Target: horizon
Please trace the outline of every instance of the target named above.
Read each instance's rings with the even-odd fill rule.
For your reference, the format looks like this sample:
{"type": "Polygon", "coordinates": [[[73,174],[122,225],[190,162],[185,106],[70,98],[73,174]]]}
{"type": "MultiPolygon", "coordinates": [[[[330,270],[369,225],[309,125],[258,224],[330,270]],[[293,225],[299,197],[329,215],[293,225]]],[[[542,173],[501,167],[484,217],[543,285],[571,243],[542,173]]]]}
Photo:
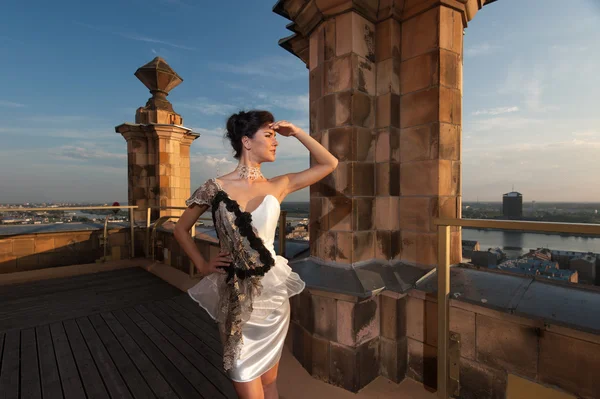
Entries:
{"type": "MultiPolygon", "coordinates": [[[[233,4],[219,3],[208,9],[184,0],[133,0],[83,4],[70,0],[54,5],[51,12],[42,11],[42,1],[10,2],[3,7],[4,24],[0,24],[0,51],[11,56],[2,64],[0,104],[0,174],[0,203],[53,202],[114,202],[95,198],[127,198],[127,157],[125,140],[113,130],[116,125],[134,120],[135,110],[145,104],[151,93],[133,75],[136,69],[159,55],[185,80],[167,97],[186,125],[202,135],[191,146],[191,185],[192,191],[210,177],[224,174],[235,167],[229,146],[222,137],[226,118],[238,109],[262,108],[271,110],[277,118],[291,121],[308,132],[309,120],[308,71],[301,61],[278,46],[278,40],[290,33],[285,27],[288,21],[271,11],[276,0],[249,2],[238,0],[233,4]],[[133,16],[150,24],[131,24],[133,16]],[[152,29],[152,21],[160,22],[163,30],[152,29]],[[53,59],[40,66],[39,59],[53,59]]],[[[462,202],[495,201],[512,188],[528,188],[526,196],[540,202],[594,203],[600,196],[600,186],[592,184],[599,168],[596,161],[600,143],[600,125],[594,88],[600,88],[600,75],[594,71],[600,62],[600,53],[592,51],[600,40],[600,4],[593,0],[573,0],[569,6],[570,18],[578,24],[565,24],[559,0],[532,0],[524,4],[516,0],[501,0],[484,7],[464,33],[462,155],[462,202]]],[[[299,171],[309,166],[308,152],[297,140],[281,138],[277,163],[263,166],[265,176],[299,171]]],[[[286,202],[308,202],[308,188],[286,197],[286,202]]]]}

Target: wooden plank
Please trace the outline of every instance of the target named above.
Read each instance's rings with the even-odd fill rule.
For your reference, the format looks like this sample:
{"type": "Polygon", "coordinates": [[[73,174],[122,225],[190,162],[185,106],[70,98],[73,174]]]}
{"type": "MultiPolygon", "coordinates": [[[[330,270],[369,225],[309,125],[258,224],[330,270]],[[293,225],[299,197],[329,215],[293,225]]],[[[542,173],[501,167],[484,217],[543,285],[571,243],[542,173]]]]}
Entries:
{"type": "MultiPolygon", "coordinates": [[[[134,308],[157,330],[201,373],[223,394],[228,398],[236,398],[236,393],[231,380],[220,371],[222,368],[222,363],[215,365],[205,358],[200,347],[192,346],[176,333],[182,330],[189,334],[190,333],[167,317],[162,317],[162,312],[158,312],[159,316],[152,313],[150,306],[139,305],[134,308]]],[[[212,352],[209,348],[203,348],[207,352],[212,352]]]]}
{"type": "Polygon", "coordinates": [[[132,398],[128,388],[107,351],[90,322],[87,318],[78,318],[77,323],[86,342],[92,356],[96,364],[109,393],[111,397],[126,398],[132,398]]]}
{"type": "Polygon", "coordinates": [[[20,342],[20,332],[17,330],[13,330],[6,333],[4,343],[2,367],[0,371],[0,397],[4,399],[19,399],[19,392],[20,342]]]}
{"type": "Polygon", "coordinates": [[[91,323],[114,362],[121,375],[129,388],[134,398],[139,399],[148,399],[156,397],[138,370],[132,362],[99,314],[88,317],[91,323]]]}
{"type": "Polygon", "coordinates": [[[80,378],[62,323],[58,322],[50,325],[50,330],[54,347],[60,378],[62,384],[64,396],[67,399],[80,399],[85,397],[85,393],[80,378]]]}
{"type": "Polygon", "coordinates": [[[4,315],[0,316],[0,331],[16,328],[27,328],[51,323],[71,318],[82,317],[94,313],[107,311],[159,299],[172,297],[175,293],[170,285],[165,288],[164,283],[135,286],[123,287],[121,291],[110,292],[103,294],[92,291],[84,291],[68,293],[60,297],[40,299],[41,303],[36,305],[33,309],[13,308],[8,315],[3,309],[4,315]]]}
{"type": "Polygon", "coordinates": [[[61,385],[60,378],[58,371],[54,348],[50,332],[49,325],[36,328],[37,343],[39,359],[40,376],[42,393],[44,398],[56,398],[58,399],[63,398],[63,393],[61,385]]]}
{"type": "Polygon", "coordinates": [[[64,321],[64,327],[73,352],[75,360],[84,388],[89,399],[96,398],[100,399],[109,398],[109,396],[95,363],[83,337],[75,320],[64,321]]]}
{"type": "Polygon", "coordinates": [[[115,281],[125,279],[133,279],[139,276],[150,275],[155,278],[156,277],[140,268],[132,268],[115,271],[88,274],[77,276],[72,276],[32,282],[0,286],[0,302],[4,302],[15,299],[40,295],[70,290],[85,287],[91,287],[105,284],[109,284],[115,281]]]}
{"type": "Polygon", "coordinates": [[[38,364],[38,356],[35,330],[33,329],[21,330],[21,398],[41,399],[42,397],[40,381],[40,376],[38,364]]]}
{"type": "Polygon", "coordinates": [[[223,363],[222,343],[215,343],[213,338],[207,334],[186,318],[173,310],[165,304],[159,301],[147,305],[151,310],[155,314],[167,324],[170,320],[169,326],[176,331],[183,338],[189,343],[200,350],[205,357],[211,361],[217,368],[222,369],[223,363]]]}
{"type": "Polygon", "coordinates": [[[123,326],[119,322],[112,313],[103,313],[101,316],[104,321],[112,332],[127,354],[135,364],[156,396],[162,399],[178,399],[179,397],[173,390],[157,369],[152,362],[132,337],[127,332],[123,326]]]}
{"type": "Polygon", "coordinates": [[[222,354],[222,345],[220,339],[219,332],[216,324],[209,325],[199,317],[178,305],[170,300],[160,301],[171,308],[171,313],[180,315],[194,325],[194,330],[202,332],[202,338],[210,347],[215,349],[220,354],[222,354]]]}
{"type": "Polygon", "coordinates": [[[131,279],[125,279],[119,278],[112,281],[105,281],[100,284],[92,286],[80,286],[65,290],[58,290],[51,292],[41,293],[31,296],[26,296],[10,299],[3,300],[3,313],[8,312],[13,308],[18,310],[27,309],[34,309],[42,306],[48,302],[45,300],[53,300],[57,298],[66,298],[76,296],[83,298],[92,299],[89,296],[81,295],[85,293],[94,293],[98,295],[105,295],[128,289],[154,284],[170,287],[166,282],[139,276],[139,278],[131,279]]]}
{"type": "Polygon", "coordinates": [[[207,324],[212,325],[216,325],[216,322],[212,318],[199,304],[195,302],[186,294],[180,295],[172,299],[175,303],[196,315],[206,322],[207,324]]]}
{"type": "Polygon", "coordinates": [[[3,351],[4,343],[5,333],[1,332],[0,333],[0,372],[2,368],[2,365],[3,351]]]}
{"type": "Polygon", "coordinates": [[[153,344],[130,318],[125,314],[123,310],[119,310],[112,313],[129,334],[140,346],[148,358],[153,362],[156,367],[166,378],[175,391],[180,397],[187,398],[197,397],[200,394],[194,388],[161,351],[153,344]]]}
{"type": "Polygon", "coordinates": [[[226,397],[220,391],[215,388],[213,384],[188,361],[157,329],[142,317],[138,312],[131,308],[124,309],[125,314],[133,321],[177,368],[181,374],[185,376],[188,380],[204,398],[219,399],[226,397]]]}

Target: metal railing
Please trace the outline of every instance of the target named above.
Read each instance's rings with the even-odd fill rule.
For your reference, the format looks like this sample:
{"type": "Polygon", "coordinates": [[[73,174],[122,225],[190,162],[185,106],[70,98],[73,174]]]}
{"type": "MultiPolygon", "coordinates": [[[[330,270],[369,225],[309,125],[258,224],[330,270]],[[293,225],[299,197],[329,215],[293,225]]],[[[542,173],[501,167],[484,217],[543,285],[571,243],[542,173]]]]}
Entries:
{"type": "MultiPolygon", "coordinates": [[[[134,229],[135,225],[134,220],[134,209],[138,209],[138,206],[125,205],[123,206],[97,206],[75,207],[56,207],[34,208],[0,208],[0,213],[5,212],[39,212],[56,211],[79,210],[112,210],[129,209],[130,233],[131,250],[130,255],[131,258],[135,257],[135,250],[134,229]]],[[[107,232],[108,214],[105,219],[103,236],[102,240],[104,245],[104,253],[103,260],[106,260],[106,247],[108,241],[107,232]]]]}
{"type": "Polygon", "coordinates": [[[539,222],[492,220],[471,219],[435,219],[434,223],[438,228],[438,265],[437,269],[438,289],[438,338],[437,361],[437,385],[438,399],[449,399],[454,392],[449,392],[449,362],[448,355],[450,339],[449,322],[450,269],[450,247],[451,227],[490,228],[494,229],[552,233],[564,233],[594,235],[600,236],[600,224],[592,224],[554,223],[539,222]]]}

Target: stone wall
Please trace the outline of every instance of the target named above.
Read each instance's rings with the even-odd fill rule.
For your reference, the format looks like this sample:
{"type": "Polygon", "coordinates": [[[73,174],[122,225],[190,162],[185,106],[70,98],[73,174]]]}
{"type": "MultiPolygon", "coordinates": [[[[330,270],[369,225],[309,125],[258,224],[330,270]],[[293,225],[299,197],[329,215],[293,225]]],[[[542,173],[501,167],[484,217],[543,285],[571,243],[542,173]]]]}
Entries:
{"type": "MultiPolygon", "coordinates": [[[[505,398],[509,375],[514,375],[567,392],[582,398],[600,398],[600,388],[594,370],[600,369],[600,336],[554,325],[547,325],[542,321],[517,316],[456,300],[450,300],[450,330],[460,334],[460,398],[505,398]]],[[[406,299],[407,376],[432,387],[436,386],[437,348],[437,302],[420,291],[412,290],[406,299]]]]}
{"type": "MultiPolygon", "coordinates": [[[[155,253],[155,259],[177,269],[186,273],[190,273],[190,260],[181,248],[174,236],[172,230],[165,228],[158,231],[154,245],[155,253]]],[[[205,234],[197,233],[195,240],[196,246],[200,251],[204,259],[208,260],[218,255],[220,247],[217,240],[205,234]]]]}
{"type": "MultiPolygon", "coordinates": [[[[17,272],[64,266],[93,263],[102,258],[103,254],[103,247],[99,244],[103,234],[102,230],[78,231],[28,234],[0,237],[0,274],[17,272]]],[[[120,228],[108,230],[108,241],[107,256],[112,260],[124,259],[130,257],[130,228],[120,228]]],[[[141,255],[143,251],[143,235],[141,231],[136,231],[136,254],[141,255]]]]}
{"type": "Polygon", "coordinates": [[[311,289],[307,289],[300,294],[291,298],[292,318],[286,344],[296,358],[313,377],[351,391],[356,392],[382,373],[397,382],[404,377],[404,369],[397,367],[398,361],[406,357],[405,347],[396,345],[395,341],[380,336],[383,330],[384,335],[394,336],[403,331],[402,327],[396,327],[386,313],[382,313],[383,309],[389,310],[388,302],[396,300],[383,296],[361,298],[311,289]],[[399,354],[399,357],[390,358],[391,352],[399,354]]]}

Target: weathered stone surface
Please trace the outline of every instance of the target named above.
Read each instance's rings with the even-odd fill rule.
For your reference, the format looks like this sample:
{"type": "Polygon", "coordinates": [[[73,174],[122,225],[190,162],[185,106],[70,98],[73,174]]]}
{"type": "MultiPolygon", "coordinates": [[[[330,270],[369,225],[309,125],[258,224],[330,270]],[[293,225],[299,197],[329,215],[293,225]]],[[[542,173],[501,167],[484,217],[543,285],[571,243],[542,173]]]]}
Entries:
{"type": "Polygon", "coordinates": [[[38,236],[35,239],[35,253],[39,253],[50,252],[54,250],[54,237],[50,237],[38,236]]]}
{"type": "Polygon", "coordinates": [[[19,238],[13,240],[13,244],[12,253],[15,256],[20,257],[35,254],[35,238],[19,238]]]}
{"type": "Polygon", "coordinates": [[[400,94],[400,87],[401,65],[399,58],[394,57],[377,63],[377,88],[376,92],[377,96],[389,93],[400,94]]]}
{"type": "Polygon", "coordinates": [[[539,380],[544,383],[554,385],[585,398],[600,398],[600,385],[598,381],[597,373],[592,371],[600,369],[600,345],[545,331],[540,339],[539,360],[539,380]]]}
{"type": "Polygon", "coordinates": [[[356,231],[353,236],[353,263],[374,259],[375,255],[375,231],[356,231]]]}
{"type": "Polygon", "coordinates": [[[379,355],[379,337],[375,337],[369,341],[362,344],[358,349],[358,369],[359,373],[358,384],[358,389],[360,389],[368,384],[378,377],[379,373],[380,358],[379,355]]]}
{"type": "Polygon", "coordinates": [[[312,376],[325,382],[329,382],[330,374],[330,342],[331,341],[314,336],[312,338],[312,376]]]}
{"type": "Polygon", "coordinates": [[[389,260],[393,258],[391,254],[392,250],[391,251],[392,246],[391,241],[391,231],[384,231],[378,230],[376,232],[375,255],[375,259],[385,260],[389,260]]]}
{"type": "Polygon", "coordinates": [[[390,18],[378,24],[376,28],[376,39],[375,58],[377,63],[388,59],[392,57],[396,58],[400,58],[401,30],[400,23],[394,19],[390,18]]]}
{"type": "Polygon", "coordinates": [[[331,206],[331,210],[329,214],[329,228],[333,231],[349,231],[353,230],[352,219],[352,199],[345,197],[334,197],[330,199],[331,206]]]}
{"type": "Polygon", "coordinates": [[[352,193],[356,196],[373,196],[375,192],[375,164],[367,162],[358,162],[353,164],[352,187],[352,193]]]}
{"type": "Polygon", "coordinates": [[[477,358],[478,362],[515,372],[534,379],[537,374],[538,360],[538,334],[533,327],[520,325],[507,321],[497,319],[482,315],[476,315],[477,336],[476,341],[477,358]]]}
{"type": "Polygon", "coordinates": [[[383,337],[379,337],[380,349],[380,374],[385,377],[396,383],[398,383],[404,379],[407,369],[407,337],[402,337],[397,340],[393,340],[383,337]]]}
{"type": "Polygon", "coordinates": [[[407,315],[406,310],[408,296],[404,296],[398,299],[390,297],[382,294],[380,298],[381,314],[381,336],[391,340],[396,340],[406,335],[406,319],[407,315]]]}
{"type": "Polygon", "coordinates": [[[433,50],[423,54],[403,61],[400,66],[400,86],[402,95],[416,91],[429,88],[435,85],[439,84],[439,50],[433,50]]]}
{"type": "Polygon", "coordinates": [[[303,366],[309,373],[312,373],[312,338],[311,334],[306,331],[299,325],[294,322],[293,321],[290,325],[293,335],[293,342],[292,340],[293,348],[293,355],[303,366]]]}
{"type": "Polygon", "coordinates": [[[408,20],[403,22],[402,27],[401,58],[404,60],[429,52],[435,49],[439,46],[439,8],[435,7],[426,12],[408,20]]]}
{"type": "Polygon", "coordinates": [[[421,382],[429,387],[435,388],[437,385],[437,349],[434,347],[412,339],[407,338],[407,350],[408,354],[407,369],[407,376],[421,382]]]}
{"type": "Polygon", "coordinates": [[[484,364],[478,363],[461,357],[460,362],[460,398],[465,399],[505,399],[507,376],[505,371],[496,369],[484,364]]]}
{"type": "Polygon", "coordinates": [[[336,329],[337,323],[337,300],[331,298],[308,294],[311,296],[314,324],[314,334],[330,340],[335,340],[337,337],[336,329]]]}
{"type": "Polygon", "coordinates": [[[398,128],[400,125],[400,114],[399,109],[400,99],[399,95],[392,93],[387,93],[377,97],[377,117],[375,126],[378,128],[382,128],[390,126],[398,128]]]}
{"type": "Polygon", "coordinates": [[[362,343],[379,336],[380,328],[380,318],[378,306],[378,296],[358,303],[342,301],[337,301],[337,342],[352,347],[356,347],[362,343]]]}
{"type": "Polygon", "coordinates": [[[359,231],[372,230],[374,223],[375,212],[374,205],[374,198],[363,197],[353,199],[353,219],[354,227],[355,231],[359,231]]]}
{"type": "Polygon", "coordinates": [[[358,353],[357,349],[342,345],[332,342],[330,345],[330,383],[348,390],[355,392],[359,389],[358,353]]]}
{"type": "MultiPolygon", "coordinates": [[[[436,87],[431,88],[402,95],[400,101],[400,127],[404,129],[415,126],[438,122],[440,119],[441,108],[440,99],[440,89],[436,87]]],[[[444,106],[447,111],[445,121],[449,118],[447,115],[449,113],[448,108],[452,105],[446,104],[444,106]]],[[[454,98],[447,98],[443,98],[449,100],[454,100],[454,98]]]]}

